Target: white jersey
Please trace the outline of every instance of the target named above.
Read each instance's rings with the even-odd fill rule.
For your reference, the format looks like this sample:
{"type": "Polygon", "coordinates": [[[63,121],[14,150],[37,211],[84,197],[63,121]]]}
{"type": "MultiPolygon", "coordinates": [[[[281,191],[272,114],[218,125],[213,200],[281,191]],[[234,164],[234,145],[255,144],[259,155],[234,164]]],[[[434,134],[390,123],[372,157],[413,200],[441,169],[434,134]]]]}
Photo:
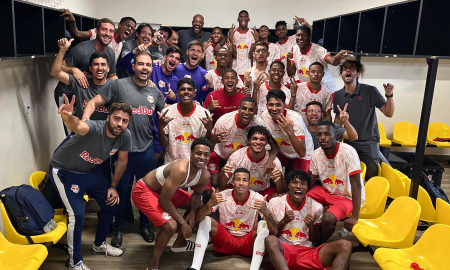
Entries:
{"type": "MultiPolygon", "coordinates": [[[[280,50],[280,55],[281,55],[280,59],[283,63],[285,66],[286,70],[285,74],[283,78],[283,84],[287,85],[288,84],[290,83],[290,79],[288,74],[287,71],[287,55],[292,49],[295,44],[296,46],[296,36],[294,35],[286,37],[286,41],[284,43],[276,42],[275,44],[280,50]]],[[[299,82],[298,76],[298,72],[296,72],[294,76],[294,80],[299,82]]]]}
{"type": "MultiPolygon", "coordinates": [[[[214,90],[219,90],[223,88],[224,88],[224,86],[222,82],[222,76],[218,73],[216,68],[213,69],[209,70],[208,71],[208,75],[209,73],[212,77],[214,85],[214,90]]],[[[240,77],[238,75],[238,82],[236,86],[236,87],[241,89],[245,87],[245,86],[240,77]]]]}
{"type": "MultiPolygon", "coordinates": [[[[251,79],[251,81],[249,85],[249,89],[252,94],[253,91],[253,87],[254,83],[258,77],[257,77],[255,73],[256,67],[256,65],[254,65],[251,69],[251,71],[249,75],[249,76],[251,79]]],[[[267,65],[265,73],[266,72],[268,75],[269,71],[269,65],[267,65]]],[[[267,81],[268,77],[264,75],[267,81]]]]}
{"type": "MultiPolygon", "coordinates": [[[[262,113],[264,111],[268,108],[266,108],[267,101],[266,97],[270,90],[272,90],[269,86],[269,82],[268,80],[261,84],[261,85],[256,97],[253,97],[257,100],[258,108],[258,115],[259,117],[262,113]]],[[[280,84],[279,90],[281,90],[285,93],[286,97],[286,105],[288,105],[291,98],[291,93],[289,89],[282,84],[280,84]]]]}
{"type": "Polygon", "coordinates": [[[299,80],[302,82],[306,82],[310,80],[309,75],[309,67],[312,63],[316,62],[320,62],[324,67],[324,76],[322,80],[322,85],[326,85],[328,89],[334,92],[336,91],[336,86],[334,81],[328,69],[328,65],[326,60],[330,55],[326,49],[319,45],[314,43],[311,43],[306,53],[302,54],[298,45],[293,47],[293,52],[294,62],[298,72],[299,80]]]}
{"type": "MultiPolygon", "coordinates": [[[[116,36],[114,32],[113,39],[109,44],[108,46],[114,50],[115,54],[115,63],[117,63],[119,57],[122,51],[122,49],[124,41],[120,42],[119,43],[116,36]]],[[[92,40],[96,39],[96,34],[97,36],[96,29],[96,28],[89,30],[90,38],[90,40],[92,40]]]]}
{"type": "Polygon", "coordinates": [[[168,135],[169,144],[166,148],[165,160],[165,164],[169,163],[175,160],[185,158],[189,158],[191,154],[190,146],[194,140],[200,137],[204,137],[206,135],[207,131],[205,127],[200,119],[206,117],[205,112],[210,115],[209,111],[194,103],[194,108],[189,114],[185,115],[181,110],[178,104],[174,104],[164,109],[160,114],[164,114],[168,110],[166,117],[173,118],[164,129],[165,134],[168,135]]]}
{"type": "Polygon", "coordinates": [[[236,57],[233,61],[232,68],[236,71],[238,75],[243,75],[247,69],[251,67],[251,63],[249,55],[250,48],[255,41],[252,31],[248,28],[246,32],[242,33],[237,28],[233,38],[235,46],[236,53],[236,57]]]}
{"type": "MultiPolygon", "coordinates": [[[[259,192],[263,191],[270,187],[271,174],[266,174],[263,166],[266,164],[269,157],[269,152],[265,149],[264,157],[259,160],[253,160],[250,156],[250,148],[248,146],[238,150],[230,156],[227,163],[233,167],[232,172],[233,172],[238,168],[245,168],[250,171],[250,184],[249,188],[254,191],[259,192]]],[[[276,167],[282,172],[282,166],[278,158],[275,158],[274,162],[276,167]]]]}
{"type": "Polygon", "coordinates": [[[286,210],[291,210],[294,212],[295,218],[282,229],[281,237],[279,237],[280,241],[286,244],[299,246],[312,247],[313,243],[309,239],[309,229],[304,221],[306,216],[309,215],[313,216],[313,222],[315,226],[320,226],[322,222],[323,210],[323,206],[306,195],[302,205],[297,209],[289,202],[289,195],[283,195],[285,196],[272,198],[268,204],[268,209],[278,223],[284,218],[286,210]]]}
{"type": "MultiPolygon", "coordinates": [[[[311,174],[319,176],[321,180],[323,188],[331,194],[345,197],[351,200],[352,196],[351,188],[350,177],[355,174],[361,173],[360,161],[356,150],[348,144],[337,142],[335,152],[332,157],[329,157],[322,148],[318,148],[313,152],[309,170],[311,174]]],[[[361,208],[365,202],[365,192],[362,177],[360,174],[361,188],[361,208]]]]}
{"type": "Polygon", "coordinates": [[[310,81],[298,84],[298,87],[295,100],[294,111],[298,112],[302,116],[305,123],[308,123],[306,116],[306,106],[309,102],[313,101],[317,101],[322,104],[322,108],[324,112],[331,112],[332,108],[332,96],[333,92],[324,85],[321,85],[319,89],[315,92],[310,88],[309,82],[310,81]]]}
{"type": "Polygon", "coordinates": [[[262,114],[261,118],[264,122],[271,133],[273,138],[277,143],[279,147],[279,151],[285,156],[291,159],[295,159],[302,158],[300,159],[310,160],[314,147],[311,135],[307,129],[303,121],[301,116],[296,112],[285,108],[284,112],[284,116],[288,119],[293,120],[293,127],[295,136],[299,139],[305,139],[306,154],[304,157],[300,157],[295,150],[292,145],[289,137],[278,123],[274,121],[266,109],[262,114]]]}
{"type": "Polygon", "coordinates": [[[257,222],[258,211],[252,208],[256,200],[264,201],[263,196],[256,192],[250,190],[246,199],[240,204],[236,200],[234,196],[234,189],[228,189],[221,192],[222,196],[225,201],[216,206],[212,208],[213,213],[218,210],[220,214],[220,224],[224,226],[228,231],[232,235],[240,237],[245,235],[252,231],[255,226],[256,226],[257,222]]]}

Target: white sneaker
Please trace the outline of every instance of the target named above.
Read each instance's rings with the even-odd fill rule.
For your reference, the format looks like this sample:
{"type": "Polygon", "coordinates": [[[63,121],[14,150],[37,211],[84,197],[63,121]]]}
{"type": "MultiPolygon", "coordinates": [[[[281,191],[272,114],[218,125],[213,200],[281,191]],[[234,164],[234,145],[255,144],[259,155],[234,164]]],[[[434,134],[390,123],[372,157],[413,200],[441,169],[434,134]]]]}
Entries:
{"type": "Polygon", "coordinates": [[[70,270],[90,270],[90,269],[86,264],[85,265],[83,261],[81,261],[77,263],[74,267],[70,266],[69,269],[70,270]]]}
{"type": "Polygon", "coordinates": [[[121,249],[117,248],[114,247],[110,245],[105,241],[104,241],[101,246],[97,247],[94,243],[92,247],[92,252],[95,254],[105,254],[105,256],[112,256],[114,257],[121,256],[123,252],[121,249]]]}

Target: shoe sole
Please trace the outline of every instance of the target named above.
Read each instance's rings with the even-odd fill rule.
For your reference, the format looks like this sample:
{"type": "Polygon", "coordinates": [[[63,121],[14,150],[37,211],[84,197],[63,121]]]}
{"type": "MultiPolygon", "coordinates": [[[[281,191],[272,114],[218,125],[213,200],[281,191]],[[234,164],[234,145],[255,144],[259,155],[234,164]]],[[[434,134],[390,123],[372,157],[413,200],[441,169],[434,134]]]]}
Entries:
{"type": "MultiPolygon", "coordinates": [[[[91,248],[91,252],[94,254],[99,255],[104,255],[107,253],[103,252],[98,252],[92,249],[91,248]]],[[[115,255],[110,253],[109,252],[107,256],[115,257],[119,257],[123,255],[123,253],[119,255],[115,255]]]]}

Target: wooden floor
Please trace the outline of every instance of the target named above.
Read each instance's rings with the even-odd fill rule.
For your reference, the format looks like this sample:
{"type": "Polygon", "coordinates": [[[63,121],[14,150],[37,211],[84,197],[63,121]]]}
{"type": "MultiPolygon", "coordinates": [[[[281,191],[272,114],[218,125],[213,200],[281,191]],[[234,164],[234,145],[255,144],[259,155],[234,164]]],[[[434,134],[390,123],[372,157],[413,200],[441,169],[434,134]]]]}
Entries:
{"type": "MultiPolygon", "coordinates": [[[[154,244],[146,243],[142,238],[138,232],[139,224],[137,209],[135,207],[135,223],[125,223],[124,238],[122,248],[124,252],[121,257],[108,257],[92,254],[90,250],[95,237],[97,218],[95,213],[98,208],[95,202],[91,201],[88,205],[86,211],[87,212],[83,232],[82,254],[84,258],[84,262],[93,270],[100,269],[116,270],[120,269],[129,270],[133,269],[146,270],[153,251],[154,244]]],[[[206,252],[202,268],[206,270],[245,269],[249,269],[251,259],[239,256],[225,256],[214,252],[210,245],[206,252]]],[[[175,237],[173,237],[162,257],[159,269],[185,269],[192,264],[193,253],[185,253],[179,254],[171,253],[170,246],[175,237]]],[[[352,270],[365,270],[380,269],[371,255],[367,252],[359,252],[352,255],[350,264],[352,270]]],[[[45,262],[40,269],[45,270],[53,270],[66,269],[65,262],[68,258],[67,254],[60,250],[56,249],[50,249],[49,254],[45,262]]],[[[445,170],[443,174],[441,186],[446,193],[450,195],[450,166],[445,166],[445,170]]],[[[336,230],[330,241],[341,239],[339,234],[342,228],[342,222],[339,222],[336,230]]],[[[260,269],[273,269],[266,256],[260,269]]],[[[354,246],[358,245],[357,239],[351,234],[346,238],[351,241],[354,246]]],[[[416,232],[416,242],[420,237],[422,232],[416,232]]],[[[191,236],[191,240],[195,241],[196,235],[191,236]]],[[[62,242],[66,241],[63,237],[62,242]]],[[[110,241],[111,234],[108,238],[110,241]]]]}

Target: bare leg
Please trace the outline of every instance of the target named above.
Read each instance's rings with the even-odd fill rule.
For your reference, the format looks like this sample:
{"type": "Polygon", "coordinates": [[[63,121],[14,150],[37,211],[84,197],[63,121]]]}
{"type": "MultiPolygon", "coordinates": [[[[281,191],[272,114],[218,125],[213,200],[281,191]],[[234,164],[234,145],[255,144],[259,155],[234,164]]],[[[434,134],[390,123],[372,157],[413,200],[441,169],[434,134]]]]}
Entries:
{"type": "Polygon", "coordinates": [[[265,250],[270,258],[271,261],[273,265],[276,270],[287,270],[289,269],[286,261],[284,257],[284,251],[281,245],[279,239],[275,236],[271,235],[265,238],[265,250]]]}
{"type": "Polygon", "coordinates": [[[155,240],[155,245],[153,253],[152,259],[148,267],[148,269],[158,269],[159,265],[159,261],[162,254],[172,236],[174,235],[177,229],[177,223],[174,219],[167,221],[166,223],[161,226],[161,230],[158,233],[155,240]]]}
{"type": "Polygon", "coordinates": [[[322,227],[321,225],[322,234],[321,243],[326,243],[328,239],[332,236],[335,231],[336,227],[337,220],[335,215],[332,213],[327,211],[323,214],[322,221],[322,227]]]}
{"type": "Polygon", "coordinates": [[[319,251],[319,257],[324,267],[332,266],[332,270],[347,270],[349,266],[350,258],[352,251],[352,243],[346,240],[340,240],[335,241],[325,244],[319,251]]]}

